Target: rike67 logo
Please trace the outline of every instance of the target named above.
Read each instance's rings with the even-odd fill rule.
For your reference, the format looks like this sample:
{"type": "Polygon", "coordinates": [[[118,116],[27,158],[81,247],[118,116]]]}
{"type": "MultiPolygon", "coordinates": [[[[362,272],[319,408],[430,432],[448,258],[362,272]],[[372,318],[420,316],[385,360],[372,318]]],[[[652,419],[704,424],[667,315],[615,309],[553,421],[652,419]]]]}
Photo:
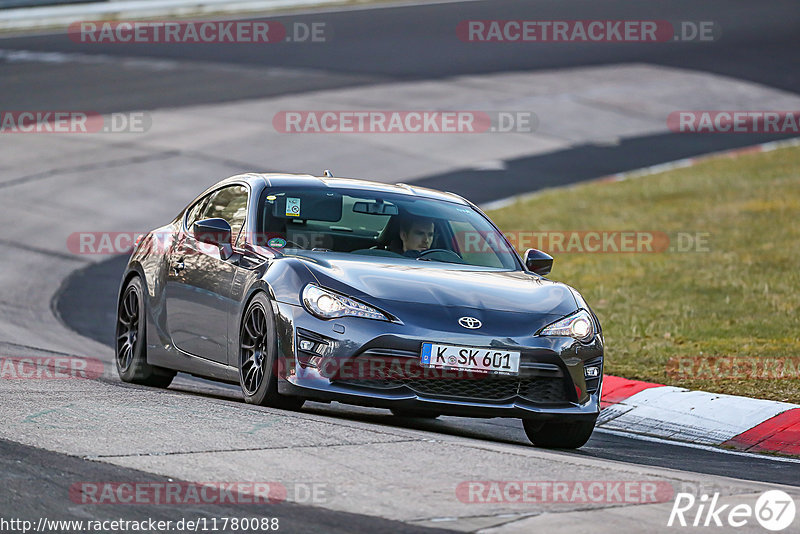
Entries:
{"type": "Polygon", "coordinates": [[[780,490],[769,490],[759,496],[754,506],[748,504],[738,503],[720,504],[720,493],[715,493],[711,496],[704,494],[697,498],[692,493],[677,493],[667,524],[668,527],[718,527],[739,528],[749,524],[754,519],[765,529],[771,531],[783,531],[793,524],[796,513],[796,507],[793,498],[785,492],[780,490]]]}

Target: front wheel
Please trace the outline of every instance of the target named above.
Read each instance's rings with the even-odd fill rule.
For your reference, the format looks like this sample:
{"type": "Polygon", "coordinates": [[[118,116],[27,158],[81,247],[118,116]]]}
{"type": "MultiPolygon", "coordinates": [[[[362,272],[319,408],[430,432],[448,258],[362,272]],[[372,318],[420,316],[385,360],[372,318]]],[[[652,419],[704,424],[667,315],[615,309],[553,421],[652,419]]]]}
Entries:
{"type": "Polygon", "coordinates": [[[286,409],[300,409],[304,403],[304,398],[282,396],[278,393],[277,380],[277,340],[274,317],[269,299],[262,293],[258,293],[251,301],[242,317],[239,340],[239,375],[242,392],[247,403],[286,409]]]}
{"type": "Polygon", "coordinates": [[[141,279],[137,276],[129,281],[124,290],[118,306],[116,328],[116,365],[119,376],[125,382],[155,387],[165,388],[169,386],[177,372],[171,370],[154,366],[148,364],[146,356],[146,323],[142,284],[141,279]]]}
{"type": "Polygon", "coordinates": [[[589,439],[594,429],[595,420],[566,422],[554,421],[543,422],[532,420],[523,420],[523,426],[527,436],[535,446],[546,448],[577,449],[584,445],[589,439]]]}

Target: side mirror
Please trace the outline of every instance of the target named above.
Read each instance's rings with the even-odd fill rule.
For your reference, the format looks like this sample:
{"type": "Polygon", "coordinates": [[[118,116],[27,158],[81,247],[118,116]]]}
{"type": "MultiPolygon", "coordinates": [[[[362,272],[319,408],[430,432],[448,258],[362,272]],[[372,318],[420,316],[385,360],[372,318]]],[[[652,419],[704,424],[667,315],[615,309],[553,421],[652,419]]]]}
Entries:
{"type": "Polygon", "coordinates": [[[554,260],[553,257],[546,253],[536,249],[527,249],[524,255],[524,262],[527,269],[539,275],[543,276],[548,274],[551,272],[554,260]]]}
{"type": "Polygon", "coordinates": [[[212,218],[195,222],[192,227],[193,232],[195,237],[198,241],[220,247],[220,255],[223,260],[229,258],[233,253],[231,241],[232,237],[232,231],[228,222],[220,218],[212,218]]]}

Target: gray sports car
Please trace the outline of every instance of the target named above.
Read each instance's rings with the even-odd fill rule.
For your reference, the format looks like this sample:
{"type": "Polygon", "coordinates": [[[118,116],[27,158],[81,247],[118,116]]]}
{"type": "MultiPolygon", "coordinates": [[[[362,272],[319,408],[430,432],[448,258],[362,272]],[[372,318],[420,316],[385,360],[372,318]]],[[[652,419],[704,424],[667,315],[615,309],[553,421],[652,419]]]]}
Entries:
{"type": "Polygon", "coordinates": [[[394,185],[325,176],[247,173],[226,179],[206,190],[168,224],[149,233],[139,241],[126,268],[119,291],[116,354],[118,373],[125,382],[168,387],[177,371],[240,385],[246,402],[298,410],[305,400],[348,403],[390,409],[396,416],[432,418],[442,415],[522,418],[527,436],[539,447],[577,448],[589,439],[599,412],[603,361],[603,339],[598,319],[576,289],[545,278],[554,263],[549,255],[531,248],[521,257],[492,222],[475,205],[457,195],[400,184],[394,185]]]}

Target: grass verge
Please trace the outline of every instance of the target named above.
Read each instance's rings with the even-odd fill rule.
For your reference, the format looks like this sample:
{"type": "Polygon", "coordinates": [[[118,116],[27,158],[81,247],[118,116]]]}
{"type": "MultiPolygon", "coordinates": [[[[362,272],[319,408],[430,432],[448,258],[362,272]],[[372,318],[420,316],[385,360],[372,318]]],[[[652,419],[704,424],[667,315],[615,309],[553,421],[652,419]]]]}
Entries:
{"type": "Polygon", "coordinates": [[[708,391],[800,403],[800,165],[800,147],[790,147],[763,153],[709,159],[691,167],[621,182],[584,184],[566,189],[551,190],[488,213],[504,232],[525,231],[654,231],[656,251],[668,236],[669,249],[662,252],[613,252],[611,244],[598,253],[574,252],[603,242],[586,240],[586,235],[579,233],[577,246],[568,246],[569,232],[560,247],[550,246],[556,261],[550,278],[567,283],[580,290],[602,322],[606,342],[607,374],[708,391]]]}

